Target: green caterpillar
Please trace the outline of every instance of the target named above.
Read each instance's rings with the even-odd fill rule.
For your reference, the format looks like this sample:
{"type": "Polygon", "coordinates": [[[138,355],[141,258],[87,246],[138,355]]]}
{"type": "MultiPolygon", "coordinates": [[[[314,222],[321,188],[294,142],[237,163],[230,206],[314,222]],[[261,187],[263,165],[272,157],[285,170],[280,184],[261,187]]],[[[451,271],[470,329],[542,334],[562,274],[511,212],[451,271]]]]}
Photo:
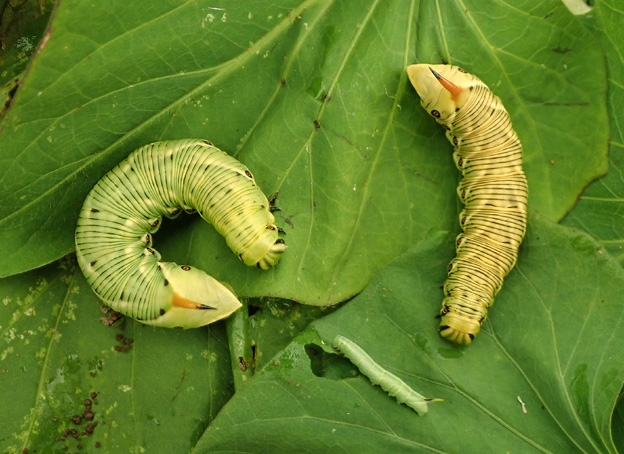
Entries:
{"type": "Polygon", "coordinates": [[[385,369],[377,363],[359,346],[349,339],[339,335],[334,338],[333,346],[345,355],[365,376],[367,376],[372,384],[378,385],[391,396],[396,398],[397,402],[404,404],[416,411],[419,415],[423,415],[427,413],[428,409],[427,404],[436,401],[442,401],[442,399],[434,399],[426,398],[415,391],[400,378],[385,369]]]}
{"type": "Polygon", "coordinates": [[[150,144],[137,149],[101,179],[88,195],[80,212],[75,237],[77,260],[87,280],[97,295],[110,307],[145,324],[166,327],[195,328],[226,317],[242,306],[231,290],[201,270],[160,260],[160,254],[151,247],[153,234],[160,226],[163,215],[173,219],[183,211],[196,212],[224,236],[228,245],[246,265],[254,265],[266,270],[278,262],[286,247],[279,234],[283,231],[276,226],[269,201],[256,184],[250,171],[241,163],[206,141],[196,140],[177,140],[150,144]]]}
{"type": "Polygon", "coordinates": [[[406,67],[409,78],[420,97],[422,106],[447,130],[447,137],[455,147],[454,160],[463,177],[456,191],[465,206],[459,217],[463,232],[456,239],[457,255],[449,265],[449,276],[444,286],[445,298],[442,305],[440,331],[442,336],[459,344],[469,344],[478,332],[506,276],[516,263],[518,250],[526,229],[528,186],[522,167],[522,146],[512,126],[511,120],[502,103],[480,79],[455,66],[418,64],[406,67]]]}

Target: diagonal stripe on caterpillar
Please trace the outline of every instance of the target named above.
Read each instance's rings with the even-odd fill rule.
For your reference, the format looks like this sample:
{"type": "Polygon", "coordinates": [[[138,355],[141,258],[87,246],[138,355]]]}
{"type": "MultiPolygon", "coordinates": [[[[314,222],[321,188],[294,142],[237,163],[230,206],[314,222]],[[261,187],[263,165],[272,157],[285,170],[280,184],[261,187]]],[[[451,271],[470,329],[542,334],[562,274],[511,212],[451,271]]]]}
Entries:
{"type": "Polygon", "coordinates": [[[198,327],[226,317],[242,306],[231,290],[201,270],[160,260],[160,254],[151,247],[152,236],[159,228],[163,215],[173,219],[183,211],[196,212],[225,237],[228,245],[245,264],[267,269],[275,265],[286,248],[270,209],[270,203],[255,182],[251,172],[241,163],[206,141],[189,139],[154,143],[137,149],[101,179],[87,196],[80,212],[75,238],[78,263],[95,293],[110,307],[143,323],[159,326],[189,328],[198,327]]]}
{"type": "Polygon", "coordinates": [[[516,263],[518,250],[526,229],[528,186],[522,167],[522,146],[512,126],[510,118],[502,103],[480,79],[455,66],[416,64],[407,67],[409,79],[420,97],[422,106],[447,130],[446,135],[455,148],[453,159],[464,177],[456,190],[465,207],[458,218],[464,231],[456,239],[457,255],[449,265],[449,276],[444,286],[445,298],[442,305],[440,331],[442,336],[459,344],[469,344],[478,332],[506,276],[516,263]]]}

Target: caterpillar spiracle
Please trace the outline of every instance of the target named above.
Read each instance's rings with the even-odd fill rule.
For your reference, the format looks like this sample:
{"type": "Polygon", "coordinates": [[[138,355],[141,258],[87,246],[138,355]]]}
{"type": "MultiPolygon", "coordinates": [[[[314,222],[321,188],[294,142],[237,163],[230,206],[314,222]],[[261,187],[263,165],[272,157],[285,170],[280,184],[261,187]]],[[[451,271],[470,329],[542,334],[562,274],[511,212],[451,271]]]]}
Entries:
{"type": "Polygon", "coordinates": [[[374,361],[360,346],[346,337],[338,335],[333,342],[333,346],[342,353],[359,369],[361,373],[368,377],[371,383],[379,386],[391,396],[396,398],[397,402],[406,405],[414,410],[417,414],[422,415],[426,414],[428,410],[427,404],[431,402],[442,401],[442,399],[436,399],[426,398],[414,390],[397,376],[393,374],[374,361]]]}
{"type": "Polygon", "coordinates": [[[286,247],[277,226],[268,200],[256,183],[251,173],[243,164],[206,141],[198,140],[177,140],[150,144],[137,149],[102,178],[89,193],[80,212],[75,237],[77,260],[88,282],[96,294],[110,307],[145,324],[166,327],[194,328],[225,318],[242,305],[229,288],[199,269],[163,261],[159,253],[152,247],[152,235],[159,229],[163,215],[172,219],[183,211],[196,212],[224,236],[229,247],[246,264],[268,269],[278,262],[286,247]]]}
{"type": "Polygon", "coordinates": [[[419,95],[422,107],[447,130],[446,135],[455,148],[453,158],[463,177],[457,189],[458,194],[465,207],[459,217],[463,232],[456,237],[457,255],[448,266],[448,278],[444,286],[445,299],[442,304],[440,332],[443,337],[459,344],[469,344],[479,331],[488,311],[501,287],[504,278],[515,265],[519,247],[526,231],[528,187],[522,165],[522,146],[502,103],[480,79],[455,66],[416,64],[407,67],[408,77],[419,95]]]}

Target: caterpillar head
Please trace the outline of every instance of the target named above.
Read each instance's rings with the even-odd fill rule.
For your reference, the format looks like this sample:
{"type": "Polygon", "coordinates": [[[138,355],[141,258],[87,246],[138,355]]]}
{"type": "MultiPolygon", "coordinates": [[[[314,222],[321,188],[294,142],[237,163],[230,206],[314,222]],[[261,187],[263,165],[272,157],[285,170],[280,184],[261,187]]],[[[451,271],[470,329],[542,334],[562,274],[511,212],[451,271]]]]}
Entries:
{"type": "Polygon", "coordinates": [[[422,107],[440,123],[449,127],[458,111],[465,103],[468,95],[474,86],[474,76],[469,75],[460,68],[455,66],[443,65],[415,64],[407,67],[407,72],[411,83],[419,95],[422,107]]]}
{"type": "Polygon", "coordinates": [[[284,240],[279,237],[279,233],[284,231],[273,224],[269,224],[258,234],[257,238],[239,257],[247,266],[256,266],[265,270],[275,266],[280,259],[286,248],[284,240]]]}
{"type": "Polygon", "coordinates": [[[471,343],[475,336],[481,330],[481,324],[477,321],[458,314],[454,312],[449,312],[442,315],[439,330],[442,337],[447,339],[450,341],[460,345],[467,345],[471,343]]]}

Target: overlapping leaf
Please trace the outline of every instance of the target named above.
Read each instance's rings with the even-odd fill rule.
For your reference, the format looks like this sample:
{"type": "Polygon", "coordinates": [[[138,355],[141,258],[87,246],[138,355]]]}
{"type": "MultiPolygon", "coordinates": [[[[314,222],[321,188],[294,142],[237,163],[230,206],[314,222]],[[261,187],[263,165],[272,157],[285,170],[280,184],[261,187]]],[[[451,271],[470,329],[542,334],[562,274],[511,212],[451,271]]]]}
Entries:
{"type": "Polygon", "coordinates": [[[327,0],[308,0],[304,2],[233,4],[218,8],[202,2],[161,2],[141,9],[125,4],[95,12],[92,5],[69,1],[61,5],[39,55],[35,59],[0,134],[1,211],[0,238],[5,249],[0,258],[0,274],[7,275],[39,266],[72,251],[76,216],[85,195],[97,179],[139,145],[162,139],[203,136],[247,163],[268,195],[279,191],[280,222],[286,230],[289,249],[280,267],[273,274],[243,269],[208,226],[198,220],[192,226],[193,237],[182,238],[193,253],[164,256],[170,260],[187,259],[231,283],[244,295],[271,294],[317,305],[333,304],[357,293],[375,273],[431,228],[456,229],[456,174],[442,133],[419,108],[417,97],[406,79],[404,66],[415,61],[451,61],[477,73],[504,99],[525,147],[526,170],[531,188],[531,204],[557,220],[571,206],[583,186],[605,170],[606,125],[604,64],[593,36],[558,2],[548,2],[535,9],[443,2],[411,3],[400,9],[390,2],[371,1],[365,5],[327,0]],[[499,28],[499,15],[518,26],[499,28]]]}
{"type": "Polygon", "coordinates": [[[453,347],[436,334],[438,321],[432,316],[439,308],[442,295],[437,283],[444,279],[444,265],[452,254],[447,234],[434,234],[386,268],[362,294],[338,311],[313,324],[314,332],[302,335],[273,359],[250,386],[237,393],[202,437],[195,452],[235,451],[322,452],[467,452],[580,453],[617,452],[611,438],[611,414],[624,378],[624,363],[621,352],[624,347],[624,308],[621,304],[624,270],[586,235],[556,225],[540,217],[532,217],[520,258],[520,265],[510,274],[484,328],[468,348],[453,347]],[[330,343],[338,333],[356,342],[378,362],[423,395],[445,399],[429,405],[429,413],[421,417],[407,407],[400,405],[363,377],[344,372],[344,363],[337,361],[330,343]],[[321,359],[322,348],[332,354],[321,359]]]}

